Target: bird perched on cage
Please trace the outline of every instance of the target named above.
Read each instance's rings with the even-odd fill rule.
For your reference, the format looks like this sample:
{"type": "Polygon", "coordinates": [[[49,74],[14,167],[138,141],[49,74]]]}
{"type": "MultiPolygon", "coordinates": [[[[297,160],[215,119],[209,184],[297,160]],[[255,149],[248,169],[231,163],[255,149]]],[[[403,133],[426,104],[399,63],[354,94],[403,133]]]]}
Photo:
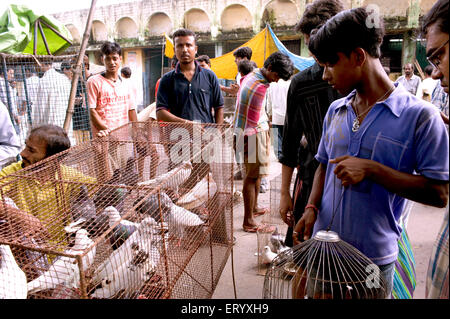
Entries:
{"type": "MultiPolygon", "coordinates": [[[[48,289],[53,289],[58,285],[64,285],[73,288],[79,288],[80,270],[78,264],[75,258],[73,257],[62,256],[55,261],[45,273],[27,284],[28,293],[34,293],[48,289]]],[[[65,254],[74,255],[79,255],[85,253],[88,248],[95,243],[88,237],[88,232],[84,229],[79,229],[76,234],[74,246],[64,252],[65,254]]],[[[96,252],[96,246],[93,246],[88,253],[82,258],[83,270],[84,271],[93,263],[96,252]]]]}
{"type": "Polygon", "coordinates": [[[272,252],[269,246],[264,246],[261,258],[263,264],[269,264],[274,260],[277,255],[276,253],[272,252]]]}
{"type": "Polygon", "coordinates": [[[92,283],[96,286],[100,284],[112,274],[119,271],[122,266],[129,264],[134,257],[137,251],[143,251],[152,257],[149,260],[155,267],[159,260],[159,251],[158,251],[154,236],[154,229],[157,225],[156,221],[151,217],[145,217],[138,225],[136,231],[132,233],[130,237],[117,249],[95,270],[92,279],[92,283]]]}
{"type": "Polygon", "coordinates": [[[123,219],[121,221],[121,216],[119,212],[112,206],[107,206],[104,211],[108,216],[109,220],[109,227],[114,227],[110,240],[112,245],[113,250],[115,250],[121,246],[127,238],[128,239],[138,228],[139,224],[123,219]],[[119,224],[116,223],[119,222],[119,224]]]}
{"type": "Polygon", "coordinates": [[[9,245],[0,245],[0,299],[27,299],[27,281],[25,273],[21,270],[16,262],[9,245]]]}

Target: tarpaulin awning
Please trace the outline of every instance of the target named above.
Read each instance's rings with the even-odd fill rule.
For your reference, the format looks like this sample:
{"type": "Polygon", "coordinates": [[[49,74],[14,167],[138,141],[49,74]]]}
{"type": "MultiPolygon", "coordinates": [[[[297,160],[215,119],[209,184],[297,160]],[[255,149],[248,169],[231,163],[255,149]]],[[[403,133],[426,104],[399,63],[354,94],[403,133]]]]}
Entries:
{"type": "MultiPolygon", "coordinates": [[[[239,47],[250,47],[252,50],[252,60],[256,63],[258,67],[262,67],[266,58],[276,51],[282,52],[289,56],[293,63],[295,68],[301,71],[314,64],[314,59],[311,57],[306,58],[294,54],[288,50],[286,48],[276,36],[273,32],[269,25],[254,37],[239,47]]],[[[219,57],[210,59],[212,72],[213,70],[219,79],[235,80],[237,73],[237,67],[233,53],[238,48],[219,57]]],[[[172,58],[174,54],[173,48],[173,44],[169,38],[165,35],[165,41],[166,45],[165,50],[165,55],[172,58]]]]}
{"type": "Polygon", "coordinates": [[[22,5],[16,5],[12,4],[6,10],[0,18],[0,52],[11,54],[27,54],[48,55],[49,53],[54,54],[61,52],[71,45],[72,37],[68,29],[62,23],[50,16],[41,15],[37,14],[27,7],[22,5]],[[34,52],[35,35],[37,41],[36,52],[34,52]],[[44,33],[45,43],[42,36],[44,33]]]}

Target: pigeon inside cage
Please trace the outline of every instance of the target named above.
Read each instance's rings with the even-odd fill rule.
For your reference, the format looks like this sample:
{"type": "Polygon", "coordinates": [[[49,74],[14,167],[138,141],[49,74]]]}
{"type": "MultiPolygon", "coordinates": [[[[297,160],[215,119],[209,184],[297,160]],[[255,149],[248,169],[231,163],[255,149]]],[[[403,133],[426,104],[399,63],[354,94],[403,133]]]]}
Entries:
{"type": "Polygon", "coordinates": [[[263,290],[263,299],[284,299],[289,298],[298,299],[385,299],[386,285],[378,267],[373,262],[352,246],[339,238],[335,232],[329,231],[319,231],[313,238],[282,252],[275,257],[266,273],[263,290]]]}
{"type": "MultiPolygon", "coordinates": [[[[10,267],[14,271],[18,269],[26,275],[25,297],[33,298],[177,298],[172,288],[186,267],[195,271],[188,275],[201,284],[204,276],[213,278],[220,275],[231,250],[232,224],[230,205],[232,201],[232,164],[213,164],[195,163],[192,159],[166,167],[166,171],[147,180],[142,172],[134,141],[122,141],[131,145],[121,155],[127,159],[113,171],[109,179],[102,175],[106,170],[98,170],[99,160],[94,155],[98,153],[98,143],[94,141],[78,146],[50,159],[39,170],[25,169],[0,181],[0,243],[12,250],[2,249],[0,273],[10,267]],[[199,272],[193,262],[200,247],[208,247],[210,266],[205,268],[215,273],[208,276],[205,272],[199,272]],[[46,170],[47,183],[35,183],[46,170]],[[14,262],[4,263],[11,256],[14,262]],[[45,231],[35,232],[43,227],[45,231]]],[[[144,124],[140,127],[144,131],[159,130],[159,124],[144,124]]],[[[0,279],[0,289],[9,285],[3,275],[0,279]]],[[[8,290],[2,296],[16,298],[16,292],[8,290]]],[[[215,285],[210,284],[206,296],[211,296],[215,285]]],[[[178,296],[191,297],[187,292],[180,292],[178,296]]],[[[204,257],[200,262],[207,265],[204,257]]]]}

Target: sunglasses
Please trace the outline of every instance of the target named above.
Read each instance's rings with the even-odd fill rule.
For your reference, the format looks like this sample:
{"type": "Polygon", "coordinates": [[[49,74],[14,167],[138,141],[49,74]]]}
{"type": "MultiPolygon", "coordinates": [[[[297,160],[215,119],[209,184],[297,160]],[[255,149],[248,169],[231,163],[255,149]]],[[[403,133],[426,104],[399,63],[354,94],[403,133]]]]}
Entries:
{"type": "Polygon", "coordinates": [[[435,68],[439,68],[438,67],[440,64],[440,58],[441,54],[439,54],[439,52],[449,41],[448,39],[447,41],[434,51],[431,55],[427,57],[428,62],[435,68]]]}

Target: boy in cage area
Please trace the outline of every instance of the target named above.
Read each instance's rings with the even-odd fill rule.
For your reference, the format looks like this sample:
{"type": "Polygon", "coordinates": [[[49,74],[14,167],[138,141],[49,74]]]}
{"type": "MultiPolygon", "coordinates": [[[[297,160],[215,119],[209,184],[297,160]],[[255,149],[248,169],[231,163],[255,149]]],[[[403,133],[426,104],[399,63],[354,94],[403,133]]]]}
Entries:
{"type": "MultiPolygon", "coordinates": [[[[53,125],[42,125],[32,129],[25,143],[25,147],[20,154],[23,159],[3,168],[0,172],[0,238],[26,245],[31,243],[35,245],[44,239],[51,244],[60,245],[67,242],[67,235],[64,229],[70,221],[61,206],[70,207],[70,203],[80,192],[80,186],[76,183],[55,183],[55,179],[81,183],[88,185],[88,191],[92,194],[96,182],[95,178],[84,175],[75,169],[65,165],[53,166],[46,159],[70,148],[70,141],[65,131],[60,127],[53,125]],[[20,171],[26,168],[33,173],[33,178],[24,176],[20,171]]],[[[26,260],[18,259],[19,266],[31,267],[26,260]]]]}
{"type": "Polygon", "coordinates": [[[448,155],[449,145],[447,132],[438,110],[431,104],[410,94],[402,85],[392,82],[386,74],[379,59],[384,30],[381,18],[369,26],[369,13],[365,7],[340,12],[311,34],[309,49],[323,68],[323,78],[342,94],[347,96],[331,103],[324,121],[323,132],[316,158],[320,163],[315,173],[312,190],[304,213],[294,229],[293,235],[294,245],[308,239],[319,230],[329,229],[338,233],[341,239],[352,245],[373,261],[380,269],[381,275],[387,284],[386,293],[390,297],[393,284],[394,264],[398,254],[398,239],[402,232],[398,222],[407,199],[437,207],[445,207],[448,200],[448,155]]]}

